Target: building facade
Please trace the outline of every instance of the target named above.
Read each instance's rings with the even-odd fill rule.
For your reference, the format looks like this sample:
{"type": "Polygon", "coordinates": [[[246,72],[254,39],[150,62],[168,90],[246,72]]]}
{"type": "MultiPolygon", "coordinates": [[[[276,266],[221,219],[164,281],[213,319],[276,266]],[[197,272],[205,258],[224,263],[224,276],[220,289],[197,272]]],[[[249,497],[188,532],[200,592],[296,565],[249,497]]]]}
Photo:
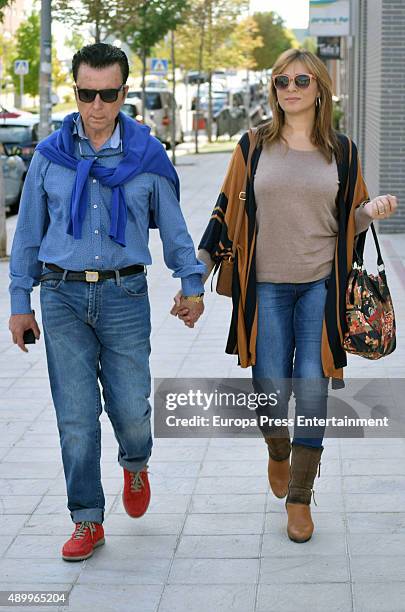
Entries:
{"type": "Polygon", "coordinates": [[[379,229],[380,233],[405,232],[405,29],[405,0],[351,0],[351,36],[343,39],[343,52],[345,61],[340,62],[342,87],[344,93],[345,129],[357,144],[366,181],[371,198],[379,194],[389,193],[398,196],[399,206],[397,214],[381,223],[379,229]]]}

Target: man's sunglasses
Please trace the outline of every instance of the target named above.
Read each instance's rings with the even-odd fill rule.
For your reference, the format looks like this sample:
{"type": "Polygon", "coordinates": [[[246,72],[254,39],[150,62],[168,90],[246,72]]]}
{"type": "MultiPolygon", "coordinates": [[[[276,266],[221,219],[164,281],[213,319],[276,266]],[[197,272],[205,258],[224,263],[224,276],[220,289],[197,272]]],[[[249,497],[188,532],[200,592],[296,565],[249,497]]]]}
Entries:
{"type": "Polygon", "coordinates": [[[94,101],[98,93],[102,101],[106,103],[113,103],[117,100],[119,92],[126,86],[123,84],[117,89],[106,89],[98,90],[83,88],[79,88],[75,87],[79,100],[86,103],[90,103],[94,101]]]}
{"type": "Polygon", "coordinates": [[[274,85],[277,90],[286,90],[289,86],[291,81],[294,81],[295,86],[299,89],[304,89],[308,88],[310,84],[312,79],[316,80],[315,76],[311,74],[297,74],[293,77],[283,74],[272,76],[272,78],[274,85]]]}

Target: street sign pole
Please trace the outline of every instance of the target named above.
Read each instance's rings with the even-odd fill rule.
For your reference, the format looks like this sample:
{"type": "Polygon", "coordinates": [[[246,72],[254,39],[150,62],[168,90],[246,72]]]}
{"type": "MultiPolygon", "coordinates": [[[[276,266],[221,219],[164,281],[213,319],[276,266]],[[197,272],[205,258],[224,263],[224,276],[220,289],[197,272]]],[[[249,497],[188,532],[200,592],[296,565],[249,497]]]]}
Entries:
{"type": "Polygon", "coordinates": [[[20,104],[22,109],[24,105],[23,99],[24,95],[24,75],[22,74],[20,74],[20,96],[21,100],[20,104]]]}
{"type": "Polygon", "coordinates": [[[51,133],[51,115],[52,111],[51,94],[51,74],[52,70],[51,49],[51,0],[42,0],[41,5],[41,39],[40,62],[40,113],[39,136],[40,141],[51,133]]]}

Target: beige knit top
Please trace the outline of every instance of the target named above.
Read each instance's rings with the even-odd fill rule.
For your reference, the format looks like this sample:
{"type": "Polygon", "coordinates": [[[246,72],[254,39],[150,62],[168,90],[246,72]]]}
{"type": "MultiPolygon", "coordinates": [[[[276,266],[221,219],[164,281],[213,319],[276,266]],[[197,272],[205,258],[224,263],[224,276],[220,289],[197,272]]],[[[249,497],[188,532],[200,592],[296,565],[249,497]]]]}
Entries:
{"type": "MultiPolygon", "coordinates": [[[[337,166],[334,160],[330,165],[319,150],[305,151],[288,148],[284,142],[277,142],[270,145],[265,144],[261,153],[254,180],[254,189],[257,208],[256,217],[257,221],[256,276],[257,282],[300,283],[318,280],[325,277],[331,272],[338,229],[338,213],[335,201],[339,186],[337,166]]],[[[356,233],[364,231],[371,221],[360,208],[356,213],[356,233]]]]}

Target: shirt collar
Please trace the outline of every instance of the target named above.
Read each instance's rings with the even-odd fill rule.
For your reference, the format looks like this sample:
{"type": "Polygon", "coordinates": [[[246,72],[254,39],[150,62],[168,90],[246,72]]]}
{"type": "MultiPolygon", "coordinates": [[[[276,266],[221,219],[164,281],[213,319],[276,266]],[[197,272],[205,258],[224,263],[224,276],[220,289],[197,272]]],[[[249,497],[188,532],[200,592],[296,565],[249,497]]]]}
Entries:
{"type": "MultiPolygon", "coordinates": [[[[104,144],[102,148],[118,148],[121,142],[120,125],[118,121],[114,131],[111,137],[104,144]]],[[[74,119],[73,124],[73,135],[77,135],[81,139],[89,140],[85,133],[80,114],[77,119],[74,119]]]]}

